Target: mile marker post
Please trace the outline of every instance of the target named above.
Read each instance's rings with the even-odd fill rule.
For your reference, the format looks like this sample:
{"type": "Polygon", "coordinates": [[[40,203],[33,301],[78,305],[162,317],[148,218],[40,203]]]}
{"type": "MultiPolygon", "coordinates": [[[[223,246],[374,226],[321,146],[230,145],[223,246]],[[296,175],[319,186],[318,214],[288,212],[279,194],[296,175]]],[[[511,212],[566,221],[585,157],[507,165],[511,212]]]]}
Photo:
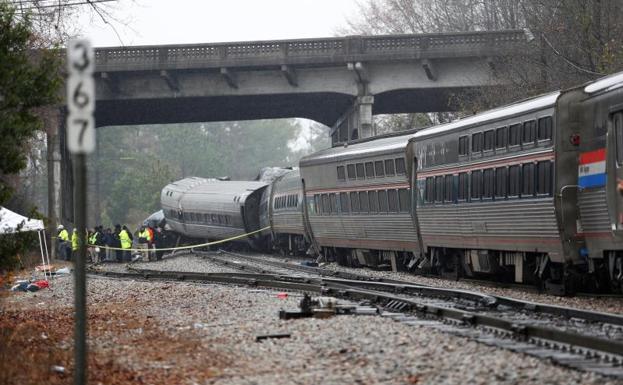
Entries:
{"type": "Polygon", "coordinates": [[[75,263],[75,286],[74,291],[75,295],[74,304],[75,309],[74,356],[74,385],[85,385],[87,380],[86,307],[86,275],[85,271],[86,259],[86,155],[93,152],[95,148],[95,131],[93,114],[95,103],[95,98],[93,74],[94,66],[94,54],[90,42],[86,40],[71,40],[68,45],[67,52],[68,77],[67,82],[67,105],[68,109],[67,124],[67,147],[73,156],[75,185],[74,190],[74,201],[75,223],[78,234],[78,241],[79,245],[78,254],[74,259],[75,263]]]}

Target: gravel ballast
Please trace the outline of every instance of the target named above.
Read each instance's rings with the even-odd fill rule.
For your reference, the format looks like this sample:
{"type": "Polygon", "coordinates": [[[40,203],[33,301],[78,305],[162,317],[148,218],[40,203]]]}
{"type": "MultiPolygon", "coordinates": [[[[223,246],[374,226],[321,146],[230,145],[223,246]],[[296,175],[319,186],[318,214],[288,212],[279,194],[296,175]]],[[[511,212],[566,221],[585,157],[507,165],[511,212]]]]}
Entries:
{"type": "MultiPolygon", "coordinates": [[[[90,277],[88,282],[90,367],[90,383],[217,384],[443,384],[555,384],[570,383],[593,384],[617,384],[613,380],[556,366],[529,356],[487,346],[420,326],[411,326],[379,316],[338,316],[327,319],[278,320],[277,314],[280,309],[296,310],[300,294],[290,293],[286,299],[279,299],[275,291],[232,286],[166,282],[150,282],[90,277]],[[291,337],[256,342],[257,335],[288,333],[291,337]]],[[[9,293],[3,304],[2,319],[5,324],[22,319],[45,319],[46,336],[23,342],[48,346],[53,351],[68,352],[71,346],[72,276],[55,278],[51,289],[33,293],[9,293]]],[[[71,369],[70,354],[50,355],[58,360],[52,364],[68,367],[66,374],[51,374],[48,383],[69,383],[71,369]]],[[[172,270],[178,270],[171,264],[190,264],[193,257],[180,257],[164,262],[172,270]]]]}

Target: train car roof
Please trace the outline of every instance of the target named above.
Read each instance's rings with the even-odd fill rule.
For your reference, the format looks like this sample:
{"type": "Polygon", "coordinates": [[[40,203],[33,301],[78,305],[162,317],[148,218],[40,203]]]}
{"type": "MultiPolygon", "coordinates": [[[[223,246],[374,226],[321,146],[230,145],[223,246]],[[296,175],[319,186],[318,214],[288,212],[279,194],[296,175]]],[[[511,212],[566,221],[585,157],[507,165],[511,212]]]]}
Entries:
{"type": "Polygon", "coordinates": [[[187,192],[190,194],[242,194],[254,191],[267,185],[267,183],[258,181],[209,181],[209,182],[197,185],[187,192]]]}
{"type": "Polygon", "coordinates": [[[392,152],[405,147],[409,140],[433,136],[457,129],[492,121],[505,119],[531,111],[552,107],[561,93],[557,91],[487,111],[448,123],[429,127],[402,135],[398,134],[394,136],[374,139],[343,146],[338,146],[323,150],[301,159],[300,166],[322,163],[328,161],[337,161],[343,158],[350,158],[378,153],[392,152]]]}
{"type": "Polygon", "coordinates": [[[195,209],[199,208],[208,210],[215,207],[223,209],[228,208],[233,210],[240,205],[244,204],[247,198],[254,192],[267,186],[268,184],[264,182],[254,181],[219,181],[217,182],[207,183],[199,185],[185,193],[181,199],[182,206],[186,209],[195,209]]]}
{"type": "Polygon", "coordinates": [[[525,113],[554,106],[554,105],[561,92],[557,91],[518,102],[500,107],[442,125],[435,126],[421,130],[414,134],[414,138],[422,138],[451,131],[457,129],[475,125],[510,118],[525,113]]]}
{"type": "Polygon", "coordinates": [[[604,91],[609,91],[623,86],[623,71],[615,74],[599,79],[590,83],[584,87],[584,93],[592,94],[604,91]]]}
{"type": "Polygon", "coordinates": [[[192,177],[188,177],[183,179],[170,183],[163,188],[174,191],[187,191],[192,189],[199,185],[211,182],[220,182],[220,180],[212,178],[192,177]]]}

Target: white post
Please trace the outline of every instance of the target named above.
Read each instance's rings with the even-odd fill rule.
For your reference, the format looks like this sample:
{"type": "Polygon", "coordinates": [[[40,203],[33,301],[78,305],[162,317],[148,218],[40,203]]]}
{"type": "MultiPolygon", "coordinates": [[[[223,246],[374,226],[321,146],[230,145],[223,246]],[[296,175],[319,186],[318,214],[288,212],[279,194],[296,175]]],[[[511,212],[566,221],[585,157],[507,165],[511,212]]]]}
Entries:
{"type": "Polygon", "coordinates": [[[42,261],[42,268],[44,273],[44,277],[46,281],[48,281],[47,274],[45,270],[46,266],[45,267],[46,264],[43,250],[43,246],[41,236],[41,230],[37,231],[39,239],[40,250],[42,261]]]}

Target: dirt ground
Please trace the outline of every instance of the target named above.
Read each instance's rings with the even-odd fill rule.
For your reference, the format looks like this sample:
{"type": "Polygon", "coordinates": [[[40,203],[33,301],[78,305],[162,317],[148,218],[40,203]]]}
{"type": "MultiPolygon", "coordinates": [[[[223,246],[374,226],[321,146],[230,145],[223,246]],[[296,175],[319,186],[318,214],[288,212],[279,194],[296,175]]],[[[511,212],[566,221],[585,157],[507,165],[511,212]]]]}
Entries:
{"type": "MultiPolygon", "coordinates": [[[[193,378],[208,379],[229,362],[199,345],[199,339],[192,329],[173,333],[152,315],[140,310],[153,308],[154,299],[160,296],[152,291],[168,290],[170,285],[156,284],[148,296],[130,294],[111,297],[90,294],[88,320],[88,383],[93,384],[175,384],[186,383],[193,378]]],[[[72,277],[68,276],[60,279],[63,284],[53,283],[50,290],[44,289],[36,293],[19,293],[0,291],[0,385],[46,384],[72,384],[73,362],[73,337],[74,323],[71,288],[72,277]]],[[[107,287],[96,281],[98,287],[107,287]]]]}

